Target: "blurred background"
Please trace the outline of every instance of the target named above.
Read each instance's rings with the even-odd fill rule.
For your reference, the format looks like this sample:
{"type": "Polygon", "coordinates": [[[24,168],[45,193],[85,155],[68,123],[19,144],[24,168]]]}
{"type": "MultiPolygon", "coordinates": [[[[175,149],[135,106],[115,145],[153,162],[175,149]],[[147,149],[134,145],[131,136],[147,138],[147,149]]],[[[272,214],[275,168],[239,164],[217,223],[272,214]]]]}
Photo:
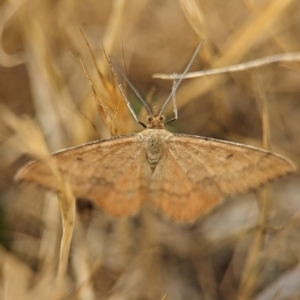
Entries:
{"type": "MultiPolygon", "coordinates": [[[[152,78],[153,73],[181,73],[201,40],[206,40],[190,70],[197,71],[232,65],[280,53],[298,52],[300,47],[300,4],[298,0],[209,0],[139,0],[98,1],[44,0],[0,0],[0,139],[0,299],[162,299],[166,294],[169,299],[299,299],[300,178],[298,172],[272,183],[264,193],[253,193],[228,199],[219,207],[193,224],[175,224],[161,216],[151,214],[146,227],[139,217],[113,219],[85,199],[78,201],[76,223],[70,253],[68,270],[63,280],[64,292],[60,295],[55,288],[62,227],[59,209],[55,196],[32,185],[15,183],[13,179],[18,169],[31,159],[42,157],[47,151],[51,152],[113,135],[141,131],[141,126],[136,124],[119,92],[113,79],[103,51],[123,69],[144,98],[157,107],[171,91],[172,81],[152,78]],[[261,217],[260,198],[268,198],[268,205],[261,217]],[[82,64],[94,86],[96,97],[82,68],[82,64]],[[95,58],[95,63],[80,29],[89,43],[95,58]],[[263,227],[257,228],[256,224],[263,219],[263,227]]],[[[263,135],[268,139],[271,150],[285,156],[299,166],[300,162],[300,62],[282,62],[244,71],[184,80],[176,95],[179,118],[166,128],[171,131],[212,137],[259,147],[263,147],[263,135]],[[268,126],[263,130],[262,117],[266,118],[268,126]]],[[[126,88],[129,99],[142,121],[146,114],[130,90],[126,88]]],[[[166,116],[172,116],[172,105],[166,109],[166,116]]]]}

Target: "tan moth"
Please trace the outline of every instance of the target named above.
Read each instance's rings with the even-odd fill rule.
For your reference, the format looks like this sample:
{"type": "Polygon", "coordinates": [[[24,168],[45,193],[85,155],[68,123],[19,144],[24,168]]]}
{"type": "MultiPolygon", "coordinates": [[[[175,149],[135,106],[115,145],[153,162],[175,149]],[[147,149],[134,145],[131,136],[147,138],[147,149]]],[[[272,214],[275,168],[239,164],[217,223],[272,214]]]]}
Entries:
{"type": "MultiPolygon", "coordinates": [[[[226,196],[249,191],[257,188],[267,182],[291,172],[295,169],[292,163],[279,155],[250,146],[203,137],[181,134],[173,134],[165,129],[165,125],[177,119],[177,112],[174,100],[175,117],[166,122],[163,112],[168,103],[172,100],[178,87],[188,70],[200,48],[200,44],[185,70],[174,85],[171,94],[159,109],[151,109],[147,103],[143,100],[133,86],[128,82],[146,109],[148,113],[145,123],[139,122],[123,90],[122,86],[118,83],[125,100],[136,121],[143,125],[145,129],[139,133],[117,136],[109,139],[96,141],[60,151],[52,155],[62,175],[70,184],[76,197],[89,199],[108,213],[114,216],[132,215],[138,213],[143,204],[147,203],[157,208],[166,215],[177,221],[190,222],[205,214],[221,203],[226,196]]],[[[36,161],[27,165],[18,172],[17,180],[35,182],[44,188],[54,190],[58,189],[52,172],[43,161],[36,161]]]]}

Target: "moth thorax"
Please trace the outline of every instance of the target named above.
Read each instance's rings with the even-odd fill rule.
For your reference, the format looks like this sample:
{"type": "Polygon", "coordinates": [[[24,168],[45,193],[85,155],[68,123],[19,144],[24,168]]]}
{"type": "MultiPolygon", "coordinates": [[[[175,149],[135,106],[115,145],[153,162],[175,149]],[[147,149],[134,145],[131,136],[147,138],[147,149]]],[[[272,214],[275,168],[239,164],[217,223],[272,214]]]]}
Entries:
{"type": "Polygon", "coordinates": [[[154,135],[150,137],[147,144],[146,152],[147,160],[152,171],[152,173],[155,169],[162,155],[164,149],[163,144],[163,143],[159,137],[160,136],[154,135]]]}

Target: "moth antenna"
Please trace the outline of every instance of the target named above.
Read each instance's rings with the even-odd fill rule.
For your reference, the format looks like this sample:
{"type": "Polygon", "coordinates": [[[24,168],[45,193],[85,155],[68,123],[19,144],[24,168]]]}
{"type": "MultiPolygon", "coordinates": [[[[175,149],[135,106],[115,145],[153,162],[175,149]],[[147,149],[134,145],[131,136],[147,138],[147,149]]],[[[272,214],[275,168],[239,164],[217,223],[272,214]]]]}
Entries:
{"type": "Polygon", "coordinates": [[[139,100],[143,105],[146,109],[150,116],[151,114],[152,116],[152,111],[150,107],[146,101],[144,100],[135,87],[123,72],[116,66],[115,67],[122,77],[126,82],[131,89],[139,100]]]}
{"type": "Polygon", "coordinates": [[[185,69],[183,73],[179,76],[178,80],[175,85],[172,89],[172,91],[168,97],[162,105],[159,111],[159,115],[161,115],[163,112],[165,108],[172,99],[178,88],[180,84],[189,70],[196,57],[196,56],[200,49],[204,41],[203,39],[199,44],[194,53],[193,54],[193,55],[185,69]]]}
{"type": "Polygon", "coordinates": [[[131,104],[128,99],[122,85],[119,80],[113,66],[111,61],[107,56],[105,51],[103,47],[103,51],[107,61],[110,67],[110,69],[115,80],[122,95],[130,111],[137,123],[141,123],[140,122],[137,117],[137,116],[134,111],[134,110],[131,105],[131,104]]]}

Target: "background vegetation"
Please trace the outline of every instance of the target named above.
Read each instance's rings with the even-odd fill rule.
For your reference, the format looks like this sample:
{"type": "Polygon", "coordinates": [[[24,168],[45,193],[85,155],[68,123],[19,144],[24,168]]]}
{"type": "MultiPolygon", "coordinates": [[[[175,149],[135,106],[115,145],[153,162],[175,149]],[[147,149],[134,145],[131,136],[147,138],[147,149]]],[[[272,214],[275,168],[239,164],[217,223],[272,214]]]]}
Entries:
{"type": "MultiPolygon", "coordinates": [[[[121,67],[125,61],[128,77],[143,95],[148,97],[153,105],[158,105],[170,91],[173,81],[152,79],[154,73],[180,73],[201,40],[206,39],[191,70],[201,70],[228,66],[280,53],[298,52],[300,45],[300,4],[298,0],[227,0],[165,0],[115,1],[29,0],[1,0],[0,5],[0,31],[2,35],[0,50],[0,135],[1,139],[0,156],[0,242],[0,299],[161,299],[165,295],[171,299],[300,299],[299,271],[300,205],[299,174],[291,175],[270,185],[267,191],[227,199],[222,206],[190,226],[174,224],[162,216],[151,216],[146,230],[139,217],[113,219],[84,199],[77,203],[76,222],[69,256],[59,257],[62,226],[58,203],[53,194],[46,193],[32,185],[19,185],[13,181],[14,173],[30,159],[40,157],[47,151],[54,151],[111,135],[141,131],[130,114],[115,85],[102,49],[121,67]],[[98,75],[87,45],[79,30],[83,31],[92,48],[102,75],[98,75]],[[80,64],[81,59],[99,96],[96,100],[80,64]]],[[[272,150],[289,158],[298,166],[300,162],[300,63],[296,62],[281,62],[239,72],[185,80],[177,93],[179,120],[167,127],[170,131],[201,135],[263,147],[263,137],[267,138],[272,150]],[[262,117],[266,118],[268,126],[262,131],[262,117]]],[[[142,119],[146,114],[128,89],[130,100],[142,119]]],[[[170,106],[166,112],[170,116],[173,110],[170,106]]]]}

